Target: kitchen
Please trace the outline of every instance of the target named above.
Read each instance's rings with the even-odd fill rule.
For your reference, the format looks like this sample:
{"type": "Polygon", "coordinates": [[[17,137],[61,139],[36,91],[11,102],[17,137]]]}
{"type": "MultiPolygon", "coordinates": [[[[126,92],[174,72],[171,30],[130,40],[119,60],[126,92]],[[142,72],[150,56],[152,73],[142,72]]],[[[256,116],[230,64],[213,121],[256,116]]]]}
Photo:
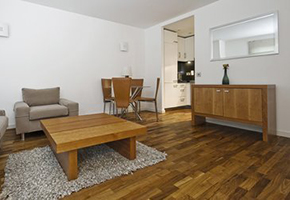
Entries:
{"type": "Polygon", "coordinates": [[[194,29],[194,18],[193,16],[168,25],[164,27],[164,98],[164,108],[166,109],[178,107],[186,107],[190,106],[191,102],[190,91],[190,84],[195,82],[195,57],[194,46],[195,42],[194,29]]]}

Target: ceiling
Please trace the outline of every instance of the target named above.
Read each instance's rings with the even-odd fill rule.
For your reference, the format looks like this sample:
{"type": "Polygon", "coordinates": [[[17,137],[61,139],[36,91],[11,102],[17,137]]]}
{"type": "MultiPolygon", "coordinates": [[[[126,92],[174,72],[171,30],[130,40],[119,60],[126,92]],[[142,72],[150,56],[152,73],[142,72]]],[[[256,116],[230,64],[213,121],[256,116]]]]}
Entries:
{"type": "Polygon", "coordinates": [[[190,17],[179,21],[165,26],[164,28],[175,32],[179,35],[177,36],[186,37],[194,35],[194,17],[190,17]]]}
{"type": "Polygon", "coordinates": [[[204,6],[217,1],[218,0],[23,0],[25,1],[51,7],[81,14],[102,19],[137,27],[143,28],[147,28],[182,14],[186,13],[190,11],[204,6]]]}

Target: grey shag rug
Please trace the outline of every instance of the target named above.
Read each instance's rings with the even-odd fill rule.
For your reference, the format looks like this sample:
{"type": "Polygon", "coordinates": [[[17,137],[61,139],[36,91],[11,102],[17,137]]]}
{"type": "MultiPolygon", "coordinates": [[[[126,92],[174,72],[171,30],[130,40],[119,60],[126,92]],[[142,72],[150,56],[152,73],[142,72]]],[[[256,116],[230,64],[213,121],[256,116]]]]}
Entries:
{"type": "Polygon", "coordinates": [[[110,148],[106,145],[100,145],[80,150],[78,153],[78,164],[79,170],[78,179],[72,181],[68,181],[67,178],[58,162],[49,146],[24,151],[9,155],[9,157],[5,169],[5,179],[0,199],[33,199],[37,200],[42,199],[58,199],[80,190],[119,176],[130,174],[135,171],[142,168],[156,164],[167,159],[166,158],[167,154],[145,145],[141,143],[137,142],[137,158],[131,161],[122,156],[110,148]]]}

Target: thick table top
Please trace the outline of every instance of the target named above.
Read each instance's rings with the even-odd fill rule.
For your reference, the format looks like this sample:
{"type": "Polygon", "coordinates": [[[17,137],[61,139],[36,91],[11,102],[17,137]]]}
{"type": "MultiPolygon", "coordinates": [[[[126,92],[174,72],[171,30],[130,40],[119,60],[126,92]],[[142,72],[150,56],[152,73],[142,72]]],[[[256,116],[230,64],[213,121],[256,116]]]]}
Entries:
{"type": "Polygon", "coordinates": [[[123,119],[113,116],[106,114],[92,114],[94,115],[73,116],[71,117],[57,118],[41,120],[41,124],[42,128],[50,142],[52,147],[56,153],[61,153],[69,151],[83,148],[109,142],[123,139],[132,137],[143,134],[147,133],[147,129],[146,127],[123,119]]]}

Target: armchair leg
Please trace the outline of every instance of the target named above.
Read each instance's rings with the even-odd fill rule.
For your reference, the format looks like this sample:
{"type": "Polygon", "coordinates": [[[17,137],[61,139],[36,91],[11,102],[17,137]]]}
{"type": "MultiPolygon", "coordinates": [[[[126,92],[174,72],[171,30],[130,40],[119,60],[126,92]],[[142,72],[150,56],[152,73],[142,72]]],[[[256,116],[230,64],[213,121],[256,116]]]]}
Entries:
{"type": "Polygon", "coordinates": [[[21,133],[21,140],[24,141],[25,141],[25,133],[21,133]]]}
{"type": "Polygon", "coordinates": [[[111,112],[112,102],[110,102],[109,109],[109,113],[111,116],[111,112]]]}

